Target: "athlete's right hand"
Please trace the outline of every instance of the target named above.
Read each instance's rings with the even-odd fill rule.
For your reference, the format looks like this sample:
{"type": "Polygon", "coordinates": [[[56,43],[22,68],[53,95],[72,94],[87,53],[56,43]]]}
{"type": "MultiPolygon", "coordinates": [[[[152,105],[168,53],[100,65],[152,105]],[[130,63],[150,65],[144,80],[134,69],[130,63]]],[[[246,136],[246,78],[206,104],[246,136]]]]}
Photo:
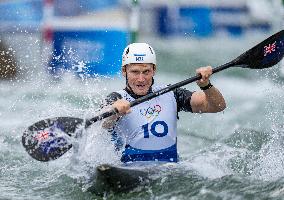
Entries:
{"type": "Polygon", "coordinates": [[[130,102],[127,102],[129,101],[122,99],[120,99],[116,101],[112,104],[112,107],[117,109],[119,114],[123,115],[127,114],[131,112],[130,106],[130,102]]]}

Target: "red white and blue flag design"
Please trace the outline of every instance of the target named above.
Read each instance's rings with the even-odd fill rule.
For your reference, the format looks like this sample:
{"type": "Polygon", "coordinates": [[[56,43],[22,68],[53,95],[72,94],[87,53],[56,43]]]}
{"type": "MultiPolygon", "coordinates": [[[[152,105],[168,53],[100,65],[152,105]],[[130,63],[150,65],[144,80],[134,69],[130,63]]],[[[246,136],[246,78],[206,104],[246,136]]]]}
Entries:
{"type": "Polygon", "coordinates": [[[264,57],[265,57],[273,52],[277,51],[276,50],[277,45],[276,47],[276,41],[271,44],[266,45],[268,46],[264,46],[264,57]]]}
{"type": "Polygon", "coordinates": [[[38,132],[36,136],[36,139],[39,141],[45,140],[49,138],[49,133],[45,131],[40,131],[42,132],[38,132]]]}

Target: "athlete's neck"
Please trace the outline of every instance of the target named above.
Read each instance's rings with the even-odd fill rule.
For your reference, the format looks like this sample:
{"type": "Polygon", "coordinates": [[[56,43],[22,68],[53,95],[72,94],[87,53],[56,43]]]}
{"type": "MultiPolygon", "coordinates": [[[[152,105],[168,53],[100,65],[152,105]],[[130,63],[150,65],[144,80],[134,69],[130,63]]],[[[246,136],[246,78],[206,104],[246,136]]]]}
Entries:
{"type": "MultiPolygon", "coordinates": [[[[146,96],[144,95],[138,95],[131,90],[127,85],[124,90],[132,97],[135,99],[137,99],[141,97],[146,96]]],[[[146,95],[150,93],[152,92],[152,86],[151,86],[148,91],[146,95]]]]}

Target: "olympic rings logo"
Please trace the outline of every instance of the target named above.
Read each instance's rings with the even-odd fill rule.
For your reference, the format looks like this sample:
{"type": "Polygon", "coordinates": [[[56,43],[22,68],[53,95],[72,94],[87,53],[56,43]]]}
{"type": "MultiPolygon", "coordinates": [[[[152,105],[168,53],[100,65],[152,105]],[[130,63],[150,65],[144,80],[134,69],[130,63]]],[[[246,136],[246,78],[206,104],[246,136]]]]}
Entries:
{"type": "Polygon", "coordinates": [[[146,117],[148,119],[153,117],[157,117],[161,111],[161,107],[160,105],[156,105],[152,107],[148,107],[147,109],[140,109],[140,113],[141,115],[146,117]]]}

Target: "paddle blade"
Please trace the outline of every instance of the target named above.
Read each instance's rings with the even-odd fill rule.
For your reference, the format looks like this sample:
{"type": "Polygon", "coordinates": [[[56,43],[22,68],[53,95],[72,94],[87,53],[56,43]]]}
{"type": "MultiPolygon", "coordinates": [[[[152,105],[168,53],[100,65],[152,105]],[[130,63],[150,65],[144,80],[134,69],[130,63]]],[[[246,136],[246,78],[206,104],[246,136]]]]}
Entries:
{"type": "Polygon", "coordinates": [[[22,143],[29,155],[38,161],[42,161],[46,162],[52,160],[54,160],[58,158],[68,151],[72,146],[71,141],[71,137],[75,137],[75,131],[83,124],[83,119],[78,118],[66,117],[58,117],[54,118],[42,120],[28,127],[24,132],[22,138],[22,143]]]}
{"type": "Polygon", "coordinates": [[[276,64],[283,58],[284,54],[284,30],[281,31],[271,36],[265,40],[249,50],[244,53],[234,60],[234,64],[243,67],[243,68],[260,69],[268,68],[276,64]]]}

